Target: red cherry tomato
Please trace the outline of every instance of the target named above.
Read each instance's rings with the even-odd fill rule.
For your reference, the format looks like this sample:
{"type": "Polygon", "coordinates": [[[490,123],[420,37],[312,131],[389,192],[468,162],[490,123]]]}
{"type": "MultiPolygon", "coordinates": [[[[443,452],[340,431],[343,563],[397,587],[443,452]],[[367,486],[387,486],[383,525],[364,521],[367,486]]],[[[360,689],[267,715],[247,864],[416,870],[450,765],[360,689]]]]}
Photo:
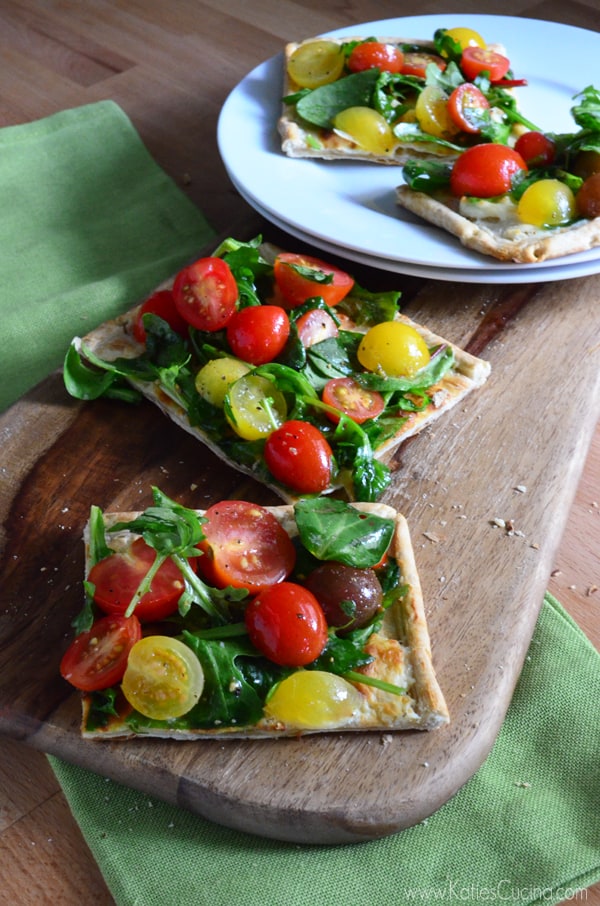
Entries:
{"type": "Polygon", "coordinates": [[[404,60],[402,70],[402,74],[425,78],[427,66],[433,62],[441,71],[445,70],[447,64],[442,58],[436,55],[423,52],[408,52],[404,54],[404,60]]]}
{"type": "MultiPolygon", "coordinates": [[[[145,542],[143,538],[137,538],[126,551],[113,553],[96,563],[89,572],[88,580],[95,586],[94,599],[100,609],[109,614],[124,614],[128,607],[140,583],[147,573],[155,559],[156,551],[145,542]]],[[[154,577],[149,591],[144,594],[135,608],[135,615],[142,621],[151,621],[163,619],[176,611],[179,598],[184,590],[184,579],[177,566],[171,559],[167,559],[161,566],[154,577]]],[[[194,559],[189,562],[195,568],[194,559]]]]}
{"type": "Polygon", "coordinates": [[[536,131],[529,131],[522,134],[515,144],[515,149],[523,158],[529,167],[542,167],[552,163],[555,156],[555,144],[553,140],[543,133],[536,131]]]}
{"type": "Polygon", "coordinates": [[[227,341],[234,355],[241,359],[254,365],[264,364],[272,361],[281,353],[289,337],[290,327],[288,315],[283,308],[273,305],[255,305],[240,309],[231,316],[226,328],[227,341]]]}
{"type": "Polygon", "coordinates": [[[459,129],[470,134],[475,134],[481,131],[483,112],[491,107],[484,94],[473,84],[465,82],[453,90],[448,99],[447,106],[451,119],[459,129]]]}
{"type": "Polygon", "coordinates": [[[281,666],[300,667],[309,664],[321,654],[327,644],[328,636],[327,624],[323,610],[314,595],[307,588],[290,582],[284,582],[265,589],[246,607],[245,620],[251,642],[265,656],[281,666]]]}
{"type": "Polygon", "coordinates": [[[183,336],[187,335],[188,324],[182,317],[176,307],[173,295],[170,290],[160,290],[153,294],[140,306],[133,325],[133,334],[138,343],[145,344],[146,340],[146,332],[143,322],[143,314],[152,313],[157,315],[167,322],[174,331],[183,336]]]}
{"type": "Polygon", "coordinates": [[[327,304],[332,306],[340,302],[350,291],[354,284],[353,278],[340,269],[311,256],[289,253],[281,253],[276,258],[274,265],[274,275],[276,283],[289,308],[297,307],[310,298],[321,297],[327,304]]]}
{"type": "Polygon", "coordinates": [[[283,581],[291,572],[295,565],[296,553],[294,545],[286,531],[272,513],[257,504],[239,500],[227,500],[209,507],[205,514],[207,520],[203,527],[205,538],[198,546],[204,555],[198,558],[198,569],[209,582],[219,588],[230,586],[248,588],[251,593],[256,593],[265,587],[283,581]]]}
{"type": "Polygon", "coordinates": [[[305,348],[307,348],[317,343],[329,338],[334,338],[338,336],[339,330],[334,318],[329,313],[322,309],[314,309],[305,313],[299,317],[296,323],[299,338],[305,348]]]}
{"type": "Polygon", "coordinates": [[[497,81],[502,79],[506,74],[510,67],[510,61],[504,56],[491,50],[477,46],[468,46],[463,51],[460,62],[460,67],[466,79],[473,81],[476,77],[482,73],[487,73],[491,81],[497,81]]]}
{"type": "Polygon", "coordinates": [[[331,479],[332,451],[324,435],[312,424],[298,420],[290,420],[272,432],[265,442],[264,455],[267,467],[276,480],[300,493],[320,493],[328,487],[331,479]]]}
{"type": "Polygon", "coordinates": [[[214,332],[224,328],[235,310],[238,294],[237,283],[227,263],[220,258],[210,257],[200,259],[179,272],[174,280],[173,293],[178,310],[185,321],[200,330],[214,332]]]}
{"type": "Polygon", "coordinates": [[[391,44],[373,41],[366,41],[355,46],[348,57],[347,65],[349,70],[354,73],[374,68],[391,73],[400,73],[403,67],[404,59],[404,54],[399,48],[391,44]]]}
{"type": "Polygon", "coordinates": [[[458,196],[466,195],[483,198],[498,196],[510,191],[513,176],[521,170],[527,170],[527,165],[519,153],[505,145],[493,143],[487,143],[474,146],[462,152],[454,164],[450,175],[450,187],[453,195],[458,196]]]}
{"type": "Polygon", "coordinates": [[[77,636],[63,655],[60,666],[60,672],[64,679],[80,690],[91,692],[110,687],[121,680],[125,671],[130,650],[143,635],[139,619],[134,615],[127,618],[120,615],[111,615],[98,619],[90,629],[77,636]]]}
{"type": "MultiPolygon", "coordinates": [[[[359,424],[380,414],[385,407],[385,402],[380,393],[361,386],[357,381],[350,377],[331,379],[325,386],[322,393],[322,401],[336,408],[359,424]]],[[[331,420],[337,423],[340,419],[332,413],[327,413],[331,420]]]]}

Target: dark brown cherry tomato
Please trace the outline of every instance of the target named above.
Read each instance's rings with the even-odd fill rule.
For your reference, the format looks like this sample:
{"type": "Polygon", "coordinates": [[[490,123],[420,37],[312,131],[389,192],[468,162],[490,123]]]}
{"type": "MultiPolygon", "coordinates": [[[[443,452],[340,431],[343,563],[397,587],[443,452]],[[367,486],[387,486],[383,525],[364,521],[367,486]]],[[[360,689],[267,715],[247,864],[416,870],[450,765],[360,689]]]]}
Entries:
{"type": "Polygon", "coordinates": [[[575,197],[577,210],[580,215],[587,218],[592,219],[600,216],[600,172],[588,177],[584,182],[575,197]]]}
{"type": "Polygon", "coordinates": [[[447,106],[451,119],[459,129],[470,134],[475,134],[481,131],[483,111],[488,110],[490,105],[486,97],[475,85],[465,82],[453,90],[448,99],[447,106]]]}
{"type": "Polygon", "coordinates": [[[366,41],[355,46],[349,56],[347,63],[348,69],[354,73],[374,68],[396,74],[402,72],[404,61],[404,54],[399,48],[391,44],[374,41],[366,41]]]}
{"type": "MultiPolygon", "coordinates": [[[[325,386],[322,392],[322,402],[334,407],[360,425],[369,418],[374,418],[380,414],[385,407],[384,399],[379,392],[363,387],[352,377],[332,378],[325,386]]],[[[327,413],[328,417],[336,423],[340,421],[333,413],[327,413]]]]}
{"type": "Polygon", "coordinates": [[[170,290],[159,290],[146,299],[139,309],[132,328],[135,339],[143,345],[146,341],[146,332],[143,322],[143,316],[147,313],[156,314],[169,324],[172,330],[183,336],[187,334],[188,324],[182,317],[176,307],[173,295],[170,290]]]}
{"type": "Polygon", "coordinates": [[[501,80],[506,74],[510,67],[510,61],[505,56],[488,49],[473,45],[464,48],[460,62],[460,67],[466,79],[472,81],[479,75],[484,72],[488,73],[489,79],[495,81],[501,80]]]}
{"type": "Polygon", "coordinates": [[[360,569],[333,561],[328,561],[319,565],[307,578],[304,583],[308,589],[312,591],[323,609],[328,625],[338,629],[340,636],[365,625],[381,607],[383,598],[382,588],[376,573],[371,569],[360,569]]]}
{"type": "Polygon", "coordinates": [[[134,615],[127,618],[121,615],[111,615],[98,619],[90,629],[77,636],[70,645],[61,659],[60,672],[64,679],[80,690],[89,692],[107,688],[121,681],[125,671],[130,650],[143,635],[139,619],[134,615]]]}
{"type": "Polygon", "coordinates": [[[425,78],[427,66],[433,63],[443,72],[446,67],[446,62],[440,57],[436,55],[423,52],[408,52],[404,54],[404,60],[402,70],[402,74],[425,78]]]}
{"type": "Polygon", "coordinates": [[[296,558],[296,550],[288,534],[273,514],[259,505],[244,500],[227,500],[210,506],[205,513],[206,522],[203,526],[204,540],[198,545],[203,554],[198,560],[198,569],[209,582],[219,588],[230,586],[246,588],[253,594],[270,585],[283,581],[293,570],[296,558]]]}
{"type": "Polygon", "coordinates": [[[330,306],[336,305],[350,292],[355,282],[350,275],[333,265],[328,264],[315,257],[293,253],[280,253],[276,258],[274,265],[274,275],[276,283],[289,308],[297,307],[310,298],[321,297],[330,306]]]}
{"type": "Polygon", "coordinates": [[[488,198],[504,194],[510,190],[513,176],[521,170],[527,170],[527,165],[519,153],[503,144],[487,143],[473,146],[462,152],[454,164],[451,172],[450,183],[452,194],[456,196],[464,195],[482,198],[488,198]]]}
{"type": "MultiPolygon", "coordinates": [[[[109,614],[124,614],[141,582],[148,572],[156,557],[156,551],[140,537],[135,540],[127,550],[113,553],[96,563],[89,572],[88,580],[95,586],[94,599],[100,609],[109,614]]],[[[142,621],[151,621],[160,620],[175,612],[180,597],[184,589],[184,579],[178,567],[171,559],[167,559],[161,566],[154,577],[149,591],[144,594],[135,608],[135,614],[142,621]]],[[[195,568],[194,560],[190,560],[190,565],[195,568]]]]}
{"type": "Polygon", "coordinates": [[[307,588],[291,582],[283,582],[263,590],[246,608],[245,621],[250,639],[254,646],[269,659],[282,666],[297,667],[305,666],[315,660],[325,648],[328,638],[327,623],[322,609],[315,597],[307,588]]]}
{"type": "Polygon", "coordinates": [[[329,313],[322,309],[312,309],[300,316],[296,323],[299,338],[303,346],[307,348],[317,343],[329,338],[334,338],[338,336],[339,330],[334,318],[329,313]]]}
{"type": "Polygon", "coordinates": [[[555,155],[555,142],[548,136],[543,133],[533,130],[524,133],[519,137],[515,144],[515,150],[520,154],[529,167],[542,167],[550,164],[554,161],[555,155]]]}
{"type": "Polygon", "coordinates": [[[273,361],[282,351],[287,341],[290,331],[289,319],[286,311],[278,305],[254,305],[240,309],[231,316],[226,327],[226,336],[230,347],[235,356],[256,366],[273,361]]]}
{"type": "Polygon", "coordinates": [[[327,489],[331,480],[332,460],[332,451],[324,435],[312,424],[298,420],[289,420],[270,434],[265,443],[264,456],[267,467],[275,479],[290,488],[302,493],[319,493],[327,489]]]}
{"type": "Polygon", "coordinates": [[[573,172],[578,176],[584,180],[595,173],[600,172],[600,151],[587,150],[578,152],[573,165],[573,172]]]}
{"type": "Polygon", "coordinates": [[[173,293],[178,310],[185,321],[200,330],[214,332],[224,328],[235,310],[238,297],[238,287],[230,268],[226,262],[216,257],[201,258],[179,272],[174,280],[173,293]]]}

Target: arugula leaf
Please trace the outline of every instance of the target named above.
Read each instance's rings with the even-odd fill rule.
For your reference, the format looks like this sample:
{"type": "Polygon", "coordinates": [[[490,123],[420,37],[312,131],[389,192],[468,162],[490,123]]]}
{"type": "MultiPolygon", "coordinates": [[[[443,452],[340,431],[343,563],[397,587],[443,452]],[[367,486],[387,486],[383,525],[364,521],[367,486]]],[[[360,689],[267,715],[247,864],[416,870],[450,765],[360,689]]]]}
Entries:
{"type": "Polygon", "coordinates": [[[406,163],[401,172],[406,183],[411,189],[429,194],[449,188],[452,165],[436,161],[423,161],[411,160],[406,163]]]}
{"type": "Polygon", "coordinates": [[[388,549],[395,529],[394,521],[374,514],[366,514],[344,501],[327,497],[298,501],[293,508],[301,542],[309,552],[320,560],[333,560],[360,568],[372,567],[378,563],[388,549]]]}
{"type": "Polygon", "coordinates": [[[395,291],[376,291],[372,292],[355,283],[349,294],[334,307],[338,310],[343,311],[359,327],[371,326],[382,321],[393,320],[399,309],[399,301],[401,297],[401,292],[395,291]]]}
{"type": "Polygon", "coordinates": [[[335,116],[342,111],[354,106],[370,106],[373,93],[380,71],[376,69],[371,69],[356,73],[315,89],[301,98],[296,105],[297,113],[307,122],[323,128],[332,128],[335,116]]]}

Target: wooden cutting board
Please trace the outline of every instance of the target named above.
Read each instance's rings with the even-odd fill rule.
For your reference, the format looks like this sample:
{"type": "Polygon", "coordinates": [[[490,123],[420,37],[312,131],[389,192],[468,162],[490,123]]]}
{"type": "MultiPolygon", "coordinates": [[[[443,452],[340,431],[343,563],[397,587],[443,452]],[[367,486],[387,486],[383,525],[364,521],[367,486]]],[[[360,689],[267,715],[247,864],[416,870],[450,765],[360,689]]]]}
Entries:
{"type": "MultiPolygon", "coordinates": [[[[68,398],[59,372],[51,376],[0,417],[0,732],[232,828],[299,843],[342,843],[363,841],[389,835],[424,819],[455,794],[484,761],[499,730],[531,638],[557,548],[600,409],[600,277],[534,285],[491,286],[420,280],[344,264],[364,286],[402,289],[404,313],[492,363],[490,381],[431,428],[404,445],[396,455],[394,480],[384,499],[407,515],[421,577],[437,674],[452,716],[449,727],[433,732],[338,734],[279,740],[184,743],[171,741],[83,742],[79,736],[79,700],[58,674],[59,660],[71,637],[70,622],[82,605],[82,531],[92,502],[106,509],[138,509],[149,505],[154,483],[189,506],[203,508],[223,497],[246,497],[268,505],[280,502],[271,493],[231,470],[147,403],[134,407],[106,400],[83,405],[68,398]]],[[[303,246],[263,223],[255,232],[294,251],[303,246]]]]}

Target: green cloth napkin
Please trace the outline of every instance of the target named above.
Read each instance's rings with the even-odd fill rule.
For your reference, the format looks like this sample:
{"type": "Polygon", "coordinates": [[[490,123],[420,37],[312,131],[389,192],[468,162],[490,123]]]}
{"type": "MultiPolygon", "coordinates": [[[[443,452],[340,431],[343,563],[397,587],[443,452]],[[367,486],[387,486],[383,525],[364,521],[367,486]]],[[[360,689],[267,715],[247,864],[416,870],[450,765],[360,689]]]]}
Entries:
{"type": "Polygon", "coordinates": [[[84,333],[138,301],[197,252],[212,233],[204,217],[153,160],[126,115],[113,101],[106,101],[64,111],[33,123],[0,129],[0,184],[2,188],[2,215],[0,219],[0,317],[2,325],[2,353],[0,357],[0,412],[62,363],[70,338],[84,333]]]}
{"type": "Polygon", "coordinates": [[[339,846],[301,846],[259,838],[222,827],[51,757],[51,762],[77,820],[119,906],[372,906],[397,906],[428,901],[554,904],[567,898],[584,901],[585,894],[575,892],[600,880],[600,655],[556,600],[546,596],[518,685],[499,736],[484,765],[450,801],[422,823],[393,836],[369,843],[339,846]]]}

